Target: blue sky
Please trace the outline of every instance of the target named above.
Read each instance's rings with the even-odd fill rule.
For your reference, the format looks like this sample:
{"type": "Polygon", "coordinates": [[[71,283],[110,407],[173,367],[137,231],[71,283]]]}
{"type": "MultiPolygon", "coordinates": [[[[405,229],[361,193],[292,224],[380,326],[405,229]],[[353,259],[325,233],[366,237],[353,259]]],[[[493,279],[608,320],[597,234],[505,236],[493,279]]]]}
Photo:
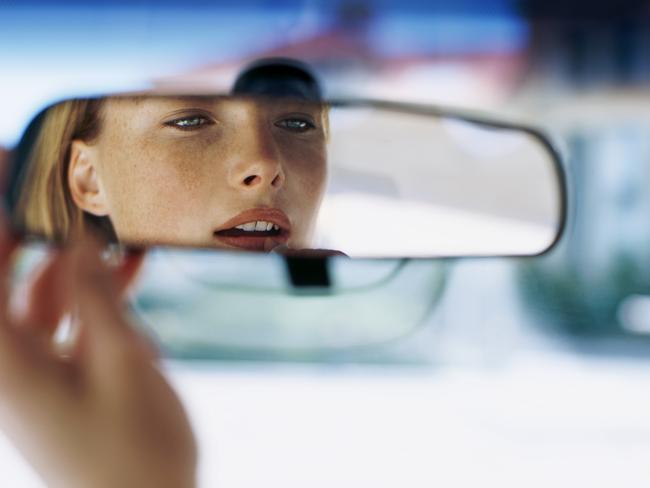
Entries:
{"type": "MultiPolygon", "coordinates": [[[[6,116],[0,122],[0,145],[12,144],[31,115],[48,102],[67,96],[140,87],[150,78],[268,48],[286,40],[307,37],[334,23],[334,2],[286,0],[263,1],[241,0],[236,5],[195,0],[182,4],[168,1],[146,2],[99,2],[90,6],[80,1],[54,2],[5,2],[0,3],[0,103],[6,116]]],[[[370,30],[373,46],[387,55],[511,49],[526,41],[526,27],[514,14],[507,1],[487,2],[456,0],[450,12],[442,3],[407,0],[394,2],[375,1],[375,17],[370,30]],[[458,14],[468,12],[471,5],[480,7],[472,16],[458,14]]]]}

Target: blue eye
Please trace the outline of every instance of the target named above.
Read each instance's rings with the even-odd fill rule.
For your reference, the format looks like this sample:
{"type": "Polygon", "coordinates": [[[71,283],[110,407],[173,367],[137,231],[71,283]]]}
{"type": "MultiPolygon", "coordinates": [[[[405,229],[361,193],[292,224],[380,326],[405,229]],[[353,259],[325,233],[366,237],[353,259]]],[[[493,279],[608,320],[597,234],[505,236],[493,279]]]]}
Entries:
{"type": "Polygon", "coordinates": [[[182,130],[194,130],[211,123],[209,119],[203,116],[199,115],[188,116],[179,118],[165,123],[165,125],[176,128],[182,130]]]}
{"type": "Polygon", "coordinates": [[[275,123],[276,126],[293,132],[303,133],[316,128],[315,124],[308,119],[302,118],[292,117],[294,118],[286,118],[279,121],[275,123]]]}

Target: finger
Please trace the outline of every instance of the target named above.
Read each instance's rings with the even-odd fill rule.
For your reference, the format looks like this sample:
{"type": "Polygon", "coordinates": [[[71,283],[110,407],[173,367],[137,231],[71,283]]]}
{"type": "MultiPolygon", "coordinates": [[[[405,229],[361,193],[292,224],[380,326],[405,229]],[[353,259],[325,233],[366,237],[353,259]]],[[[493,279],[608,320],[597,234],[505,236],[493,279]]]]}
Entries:
{"type": "MultiPolygon", "coordinates": [[[[12,295],[10,301],[10,315],[15,325],[24,332],[32,335],[30,339],[37,346],[45,347],[48,352],[53,352],[60,357],[68,358],[74,357],[77,350],[78,332],[78,322],[72,313],[71,278],[69,269],[71,262],[71,252],[51,251],[47,258],[34,270],[12,295]]],[[[133,279],[142,261],[142,253],[129,253],[113,271],[119,289],[125,289],[133,279]]]]}
{"type": "MultiPolygon", "coordinates": [[[[128,316],[124,309],[124,297],[135,280],[144,260],[145,251],[141,249],[129,248],[117,263],[109,266],[106,275],[102,278],[111,282],[109,293],[103,296],[117,303],[111,305],[114,314],[119,315],[119,322],[127,320],[128,316]]],[[[80,317],[76,314],[63,317],[57,329],[56,344],[60,354],[69,358],[80,357],[89,355],[87,341],[83,339],[84,333],[80,326],[80,317]]],[[[158,347],[153,339],[127,326],[126,335],[129,344],[128,348],[140,349],[144,356],[155,362],[159,356],[158,347]]],[[[96,254],[101,254],[101,245],[95,249],[96,254]]],[[[100,263],[93,263],[101,268],[104,261],[100,263]]],[[[91,239],[90,247],[95,246],[91,239]]]]}
{"type": "Polygon", "coordinates": [[[9,306],[9,315],[14,326],[21,335],[22,339],[31,349],[31,354],[42,358],[46,361],[74,358],[79,336],[77,322],[72,315],[73,300],[71,288],[70,252],[62,249],[50,250],[46,258],[30,273],[11,295],[9,306]]]}
{"type": "MultiPolygon", "coordinates": [[[[124,298],[128,295],[129,290],[135,282],[144,262],[145,254],[145,249],[129,248],[122,261],[116,270],[114,270],[113,275],[119,295],[124,298]]],[[[152,336],[141,331],[133,330],[135,338],[146,355],[153,361],[157,361],[160,357],[160,352],[156,341],[152,336]]]]}
{"type": "Polygon", "coordinates": [[[118,293],[123,296],[127,294],[128,290],[135,281],[144,261],[145,251],[138,249],[129,249],[117,267],[113,271],[113,275],[118,293]]]}
{"type": "Polygon", "coordinates": [[[11,275],[13,259],[15,252],[18,247],[18,242],[11,233],[6,219],[3,213],[0,211],[0,321],[3,327],[7,321],[7,307],[9,298],[9,289],[11,281],[11,275]]]}
{"type": "Polygon", "coordinates": [[[123,368],[128,368],[135,362],[149,359],[143,351],[142,343],[128,321],[121,298],[117,289],[114,277],[100,260],[101,246],[94,238],[83,237],[75,246],[73,285],[76,310],[81,329],[80,334],[81,360],[88,366],[90,374],[94,376],[101,375],[103,380],[115,381],[123,378],[113,373],[123,368]]]}
{"type": "Polygon", "coordinates": [[[69,255],[60,250],[51,251],[48,255],[27,277],[17,288],[10,298],[9,308],[10,316],[16,326],[23,329],[29,328],[47,335],[52,335],[64,315],[70,312],[70,305],[69,272],[65,271],[69,264],[69,255]]]}
{"type": "Polygon", "coordinates": [[[150,362],[157,363],[161,356],[160,349],[156,340],[152,335],[139,330],[137,331],[134,330],[134,337],[136,342],[135,346],[141,350],[144,358],[148,359],[150,362]]]}
{"type": "Polygon", "coordinates": [[[14,395],[22,389],[34,385],[46,376],[41,374],[43,361],[35,355],[30,343],[18,331],[9,317],[8,309],[11,267],[14,253],[18,246],[18,242],[10,233],[2,215],[0,215],[0,361],[0,389],[4,395],[14,395]]]}

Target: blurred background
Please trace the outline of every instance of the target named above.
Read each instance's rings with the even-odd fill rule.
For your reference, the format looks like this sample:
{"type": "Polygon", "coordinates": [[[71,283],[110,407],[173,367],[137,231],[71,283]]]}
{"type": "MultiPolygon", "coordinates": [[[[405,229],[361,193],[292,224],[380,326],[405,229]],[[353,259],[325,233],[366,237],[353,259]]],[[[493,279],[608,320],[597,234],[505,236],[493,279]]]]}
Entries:
{"type": "MultiPolygon", "coordinates": [[[[202,447],[201,479],[204,486],[257,486],[263,483],[286,486],[429,486],[433,484],[501,486],[646,486],[650,480],[647,464],[650,442],[650,190],[650,9],[645,1],[592,2],[519,0],[483,1],[356,0],[323,2],[290,0],[222,2],[210,1],[169,2],[12,2],[0,2],[0,145],[11,148],[32,115],[46,104],[65,97],[154,86],[227,87],[243,64],[262,56],[292,56],[311,63],[324,80],[327,93],[377,97],[467,107],[542,126],[561,149],[570,183],[570,216],[563,240],[547,256],[517,259],[470,259],[421,264],[446,273],[445,288],[439,300],[432,299],[426,317],[409,318],[410,334],[384,345],[304,358],[226,354],[217,362],[169,361],[169,369],[190,410],[202,447]]],[[[6,443],[0,462],[10,486],[40,486],[32,473],[6,443]]]]}

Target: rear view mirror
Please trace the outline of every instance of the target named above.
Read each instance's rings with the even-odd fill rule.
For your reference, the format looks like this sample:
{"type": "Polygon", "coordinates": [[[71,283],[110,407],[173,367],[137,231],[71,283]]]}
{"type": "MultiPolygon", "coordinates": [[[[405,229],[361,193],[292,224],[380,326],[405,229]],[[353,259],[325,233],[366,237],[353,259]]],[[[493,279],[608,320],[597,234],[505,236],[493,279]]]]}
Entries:
{"type": "MultiPolygon", "coordinates": [[[[30,123],[14,152],[6,201],[14,229],[29,240],[64,243],[90,228],[111,243],[105,257],[119,259],[124,247],[149,248],[131,297],[131,307],[169,355],[190,358],[255,357],[308,359],[338,351],[386,343],[413,331],[435,307],[444,292],[447,262],[405,258],[536,255],[549,250],[560,237],[565,217],[565,187],[559,160],[549,141],[534,129],[452,109],[364,99],[326,99],[308,67],[291,59],[255,62],[239,75],[230,94],[155,92],[65,100],[44,109],[30,123]]],[[[20,259],[23,272],[39,260],[41,246],[20,259]]]]}
{"type": "Polygon", "coordinates": [[[341,252],[350,257],[434,257],[536,255],[548,250],[559,237],[564,219],[564,185],[558,157],[546,138],[534,129],[448,109],[372,100],[315,100],[293,94],[278,96],[238,93],[227,95],[165,95],[147,94],[64,100],[45,109],[32,121],[16,151],[7,202],[15,228],[29,237],[59,241],[68,239],[77,230],[89,225],[102,231],[109,240],[136,246],[164,245],[255,251],[321,249],[341,252]]]}

